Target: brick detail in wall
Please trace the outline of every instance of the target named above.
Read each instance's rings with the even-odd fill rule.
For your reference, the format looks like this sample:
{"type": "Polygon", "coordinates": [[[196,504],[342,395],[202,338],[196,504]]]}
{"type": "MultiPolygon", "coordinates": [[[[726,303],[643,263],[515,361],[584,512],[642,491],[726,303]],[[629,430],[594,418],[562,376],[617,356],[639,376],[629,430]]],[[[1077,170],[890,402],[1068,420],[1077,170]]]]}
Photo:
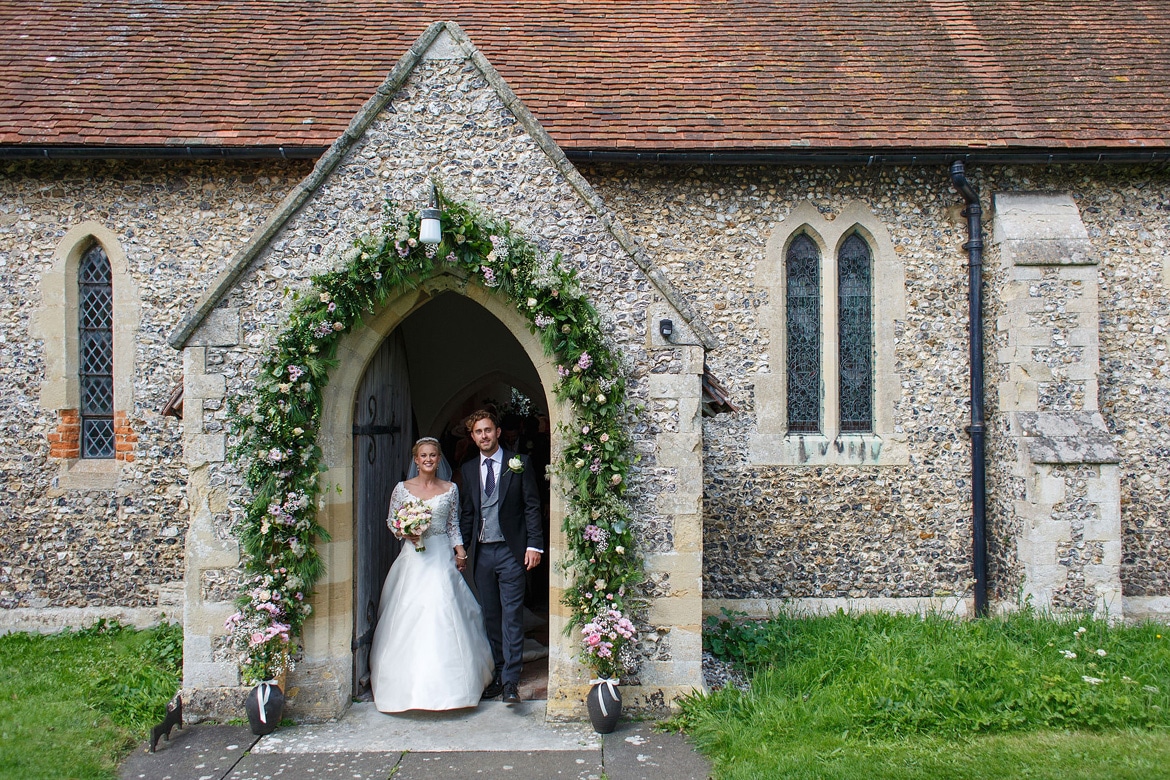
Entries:
{"type": "Polygon", "coordinates": [[[63,409],[58,411],[59,422],[55,432],[50,433],[48,437],[50,448],[50,457],[57,458],[76,458],[80,456],[80,419],[78,409],[63,409]]]}
{"type": "MultiPolygon", "coordinates": [[[[53,458],[80,458],[80,413],[74,409],[63,409],[58,411],[59,421],[56,430],[48,435],[50,450],[49,455],[53,458]]],[[[119,411],[114,413],[115,459],[132,463],[135,459],[134,453],[137,436],[132,428],[124,411],[119,411]]]]}
{"type": "Polygon", "coordinates": [[[134,452],[137,436],[132,429],[124,411],[116,411],[114,415],[115,450],[115,459],[133,463],[135,457],[134,452]]]}

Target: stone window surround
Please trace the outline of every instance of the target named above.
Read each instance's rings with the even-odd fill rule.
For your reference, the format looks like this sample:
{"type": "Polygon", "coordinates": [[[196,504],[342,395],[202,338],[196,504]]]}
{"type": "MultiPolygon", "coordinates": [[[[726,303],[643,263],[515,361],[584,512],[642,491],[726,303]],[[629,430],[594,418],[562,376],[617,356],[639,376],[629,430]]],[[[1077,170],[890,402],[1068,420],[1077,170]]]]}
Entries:
{"type": "MultiPolygon", "coordinates": [[[[59,241],[49,270],[41,276],[42,305],[34,322],[34,335],[43,340],[45,373],[40,392],[40,403],[43,410],[57,414],[65,410],[77,410],[80,404],[78,318],[79,298],[77,274],[82,253],[95,241],[101,246],[110,262],[113,279],[114,311],[114,410],[128,418],[134,408],[134,364],[137,336],[141,318],[141,302],[137,286],[129,272],[128,259],[115,233],[98,222],[86,221],[71,228],[59,241]]],[[[131,458],[100,459],[61,458],[57,486],[64,489],[110,489],[117,485],[123,463],[131,458]]]]}
{"type": "Polygon", "coordinates": [[[901,395],[901,379],[894,371],[894,322],[905,318],[905,271],[886,229],[864,202],[850,202],[835,216],[822,214],[810,201],[802,201],[772,230],[758,278],[768,293],[768,301],[761,309],[761,324],[770,334],[772,373],[758,375],[756,386],[757,433],[749,438],[749,457],[753,465],[821,466],[826,465],[880,466],[905,464],[909,461],[905,435],[895,430],[894,407],[901,395]],[[822,432],[810,434],[788,433],[787,428],[785,253],[793,240],[803,233],[814,241],[821,253],[822,329],[822,432]],[[844,241],[856,232],[868,243],[872,255],[874,380],[873,431],[869,433],[843,433],[839,431],[837,253],[844,241]]]}

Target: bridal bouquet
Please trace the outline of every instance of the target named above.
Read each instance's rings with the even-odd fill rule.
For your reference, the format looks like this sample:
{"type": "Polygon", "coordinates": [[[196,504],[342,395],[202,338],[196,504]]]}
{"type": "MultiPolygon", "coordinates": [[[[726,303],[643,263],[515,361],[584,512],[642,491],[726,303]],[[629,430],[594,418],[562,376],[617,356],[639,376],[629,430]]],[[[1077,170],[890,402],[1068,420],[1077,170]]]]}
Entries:
{"type": "MultiPolygon", "coordinates": [[[[391,530],[400,537],[411,536],[420,536],[430,527],[432,518],[431,510],[422,500],[412,499],[399,508],[393,515],[390,526],[391,530]]],[[[414,545],[417,552],[425,552],[425,546],[421,540],[414,545]]]]}

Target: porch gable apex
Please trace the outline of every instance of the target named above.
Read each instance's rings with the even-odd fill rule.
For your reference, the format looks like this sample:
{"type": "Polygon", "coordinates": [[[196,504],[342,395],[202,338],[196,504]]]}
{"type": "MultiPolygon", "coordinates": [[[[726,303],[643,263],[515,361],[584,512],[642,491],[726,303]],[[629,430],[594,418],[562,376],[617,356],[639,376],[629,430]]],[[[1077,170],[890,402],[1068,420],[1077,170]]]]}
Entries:
{"type": "Polygon", "coordinates": [[[288,193],[262,227],[235,255],[211,287],[182,319],[168,338],[168,344],[177,350],[182,350],[260,254],[298,211],[323,185],[401,88],[420,62],[430,59],[466,59],[479,71],[506,107],[625,252],[635,261],[661,295],[680,315],[706,350],[716,349],[718,342],[712,331],[702,322],[695,310],[642,250],[616,217],[496,70],[472,43],[457,23],[448,21],[432,23],[409,49],[343,132],[319,160],[311,173],[288,193]]]}

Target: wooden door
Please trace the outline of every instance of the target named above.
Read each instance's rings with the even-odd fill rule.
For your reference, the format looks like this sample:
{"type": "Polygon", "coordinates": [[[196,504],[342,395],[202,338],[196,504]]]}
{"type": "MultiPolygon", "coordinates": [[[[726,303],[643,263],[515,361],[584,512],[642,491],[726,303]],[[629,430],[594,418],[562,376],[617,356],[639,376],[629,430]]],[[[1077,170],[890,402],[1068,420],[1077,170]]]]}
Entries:
{"type": "Polygon", "coordinates": [[[381,587],[401,545],[389,532],[386,522],[391,494],[396,483],[405,478],[410,461],[410,449],[413,438],[412,409],[404,341],[401,331],[396,330],[384,342],[364,374],[355,402],[353,436],[355,538],[354,555],[354,649],[353,696],[364,697],[369,693],[369,652],[378,610],[381,587]]]}

